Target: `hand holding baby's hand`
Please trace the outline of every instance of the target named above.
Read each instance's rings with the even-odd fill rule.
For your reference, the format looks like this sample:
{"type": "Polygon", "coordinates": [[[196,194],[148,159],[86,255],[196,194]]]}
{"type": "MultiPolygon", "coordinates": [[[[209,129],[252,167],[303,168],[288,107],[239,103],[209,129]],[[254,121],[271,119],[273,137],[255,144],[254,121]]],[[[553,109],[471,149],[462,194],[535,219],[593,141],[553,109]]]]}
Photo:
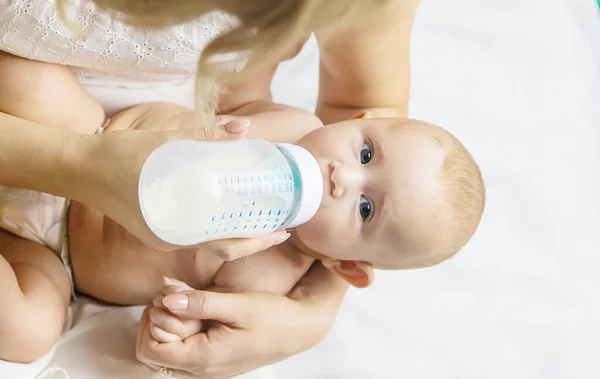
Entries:
{"type": "Polygon", "coordinates": [[[156,297],[153,302],[154,308],[150,309],[149,313],[150,325],[150,333],[159,343],[167,343],[181,341],[195,334],[202,332],[204,326],[202,320],[192,319],[182,319],[168,311],[168,310],[162,302],[164,296],[174,293],[192,290],[186,283],[173,279],[162,277],[163,291],[163,296],[156,297]]]}

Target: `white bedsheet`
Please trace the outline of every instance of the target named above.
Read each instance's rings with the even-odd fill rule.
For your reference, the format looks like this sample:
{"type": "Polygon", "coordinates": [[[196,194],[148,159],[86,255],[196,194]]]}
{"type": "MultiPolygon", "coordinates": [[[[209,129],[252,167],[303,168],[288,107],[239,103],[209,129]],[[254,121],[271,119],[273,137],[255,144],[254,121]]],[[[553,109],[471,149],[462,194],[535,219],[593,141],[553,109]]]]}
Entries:
{"type": "MultiPolygon", "coordinates": [[[[468,147],[482,167],[488,188],[488,207],[478,234],[455,259],[432,269],[402,272],[377,272],[375,284],[370,289],[350,291],[328,338],[317,348],[281,363],[252,373],[251,378],[292,378],[531,379],[600,378],[600,308],[598,304],[600,247],[600,21],[595,0],[422,0],[415,26],[412,51],[413,80],[410,116],[440,124],[455,133],[468,147]]],[[[134,361],[135,324],[141,308],[109,308],[87,301],[75,308],[76,325],[62,340],[48,367],[64,367],[72,379],[153,377],[151,372],[134,361]]],[[[273,89],[277,100],[311,109],[316,102],[317,51],[313,40],[300,56],[280,69],[273,89]]],[[[29,378],[46,363],[25,366],[0,365],[0,378],[29,378]]]]}

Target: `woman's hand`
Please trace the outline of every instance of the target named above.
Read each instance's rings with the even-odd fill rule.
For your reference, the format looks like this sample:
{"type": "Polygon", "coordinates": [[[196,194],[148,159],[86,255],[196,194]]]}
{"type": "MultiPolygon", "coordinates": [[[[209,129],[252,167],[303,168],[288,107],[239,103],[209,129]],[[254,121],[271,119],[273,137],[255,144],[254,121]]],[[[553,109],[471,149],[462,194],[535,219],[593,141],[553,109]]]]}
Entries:
{"type": "Polygon", "coordinates": [[[194,290],[180,286],[180,290],[171,290],[169,295],[155,299],[154,304],[146,308],[139,325],[136,351],[139,360],[157,370],[164,366],[169,369],[178,377],[190,377],[206,379],[229,378],[282,360],[316,345],[325,337],[331,326],[347,287],[346,283],[331,273],[319,263],[315,264],[287,297],[268,293],[243,293],[231,294],[194,290]],[[177,335],[186,332],[181,320],[191,328],[202,328],[202,320],[210,320],[207,330],[178,341],[177,335]],[[162,330],[170,330],[171,336],[159,335],[159,341],[154,336],[157,322],[162,330]],[[176,342],[160,343],[164,338],[169,338],[176,342]],[[197,320],[193,324],[185,320],[197,320]]]}
{"type": "MultiPolygon", "coordinates": [[[[143,165],[148,155],[157,147],[170,141],[182,139],[205,141],[229,140],[243,137],[249,125],[249,121],[242,119],[229,119],[218,128],[210,129],[201,128],[160,131],[155,131],[156,123],[154,118],[138,117],[138,130],[125,129],[92,136],[82,136],[80,142],[87,148],[88,166],[92,166],[91,172],[96,173],[80,191],[80,197],[74,199],[99,210],[148,246],[161,251],[175,250],[182,247],[171,245],[161,240],[152,233],[142,216],[138,200],[138,179],[143,165]]],[[[201,244],[195,247],[216,254],[225,260],[232,260],[264,250],[285,240],[289,235],[286,231],[277,231],[264,237],[249,239],[239,239],[219,240],[201,244]]],[[[188,127],[195,124],[187,123],[188,127]]]]}

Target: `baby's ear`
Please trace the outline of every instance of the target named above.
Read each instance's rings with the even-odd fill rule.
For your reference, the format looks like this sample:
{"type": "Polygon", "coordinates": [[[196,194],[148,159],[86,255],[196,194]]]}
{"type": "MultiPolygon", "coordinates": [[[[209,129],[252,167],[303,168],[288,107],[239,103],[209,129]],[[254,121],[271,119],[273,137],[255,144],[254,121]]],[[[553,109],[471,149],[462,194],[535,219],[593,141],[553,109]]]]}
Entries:
{"type": "Polygon", "coordinates": [[[355,115],[355,119],[369,119],[373,118],[373,116],[371,112],[367,111],[361,113],[356,116],[355,115]]]}
{"type": "Polygon", "coordinates": [[[369,263],[358,261],[344,261],[328,259],[323,261],[324,266],[330,269],[330,270],[338,275],[355,287],[360,288],[365,288],[371,285],[374,279],[374,274],[372,265],[369,263]]]}

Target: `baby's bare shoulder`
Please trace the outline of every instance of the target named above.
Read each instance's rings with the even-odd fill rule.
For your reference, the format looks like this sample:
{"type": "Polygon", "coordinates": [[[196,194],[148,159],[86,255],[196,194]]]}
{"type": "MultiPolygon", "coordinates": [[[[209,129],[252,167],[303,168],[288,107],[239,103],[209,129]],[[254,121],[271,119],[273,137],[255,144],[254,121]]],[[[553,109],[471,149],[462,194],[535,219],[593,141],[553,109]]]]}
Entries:
{"type": "Polygon", "coordinates": [[[314,260],[302,254],[289,243],[284,244],[272,247],[259,253],[224,264],[217,274],[215,281],[215,286],[221,289],[225,289],[229,292],[252,292],[256,291],[288,294],[303,275],[308,271],[314,260]]]}

